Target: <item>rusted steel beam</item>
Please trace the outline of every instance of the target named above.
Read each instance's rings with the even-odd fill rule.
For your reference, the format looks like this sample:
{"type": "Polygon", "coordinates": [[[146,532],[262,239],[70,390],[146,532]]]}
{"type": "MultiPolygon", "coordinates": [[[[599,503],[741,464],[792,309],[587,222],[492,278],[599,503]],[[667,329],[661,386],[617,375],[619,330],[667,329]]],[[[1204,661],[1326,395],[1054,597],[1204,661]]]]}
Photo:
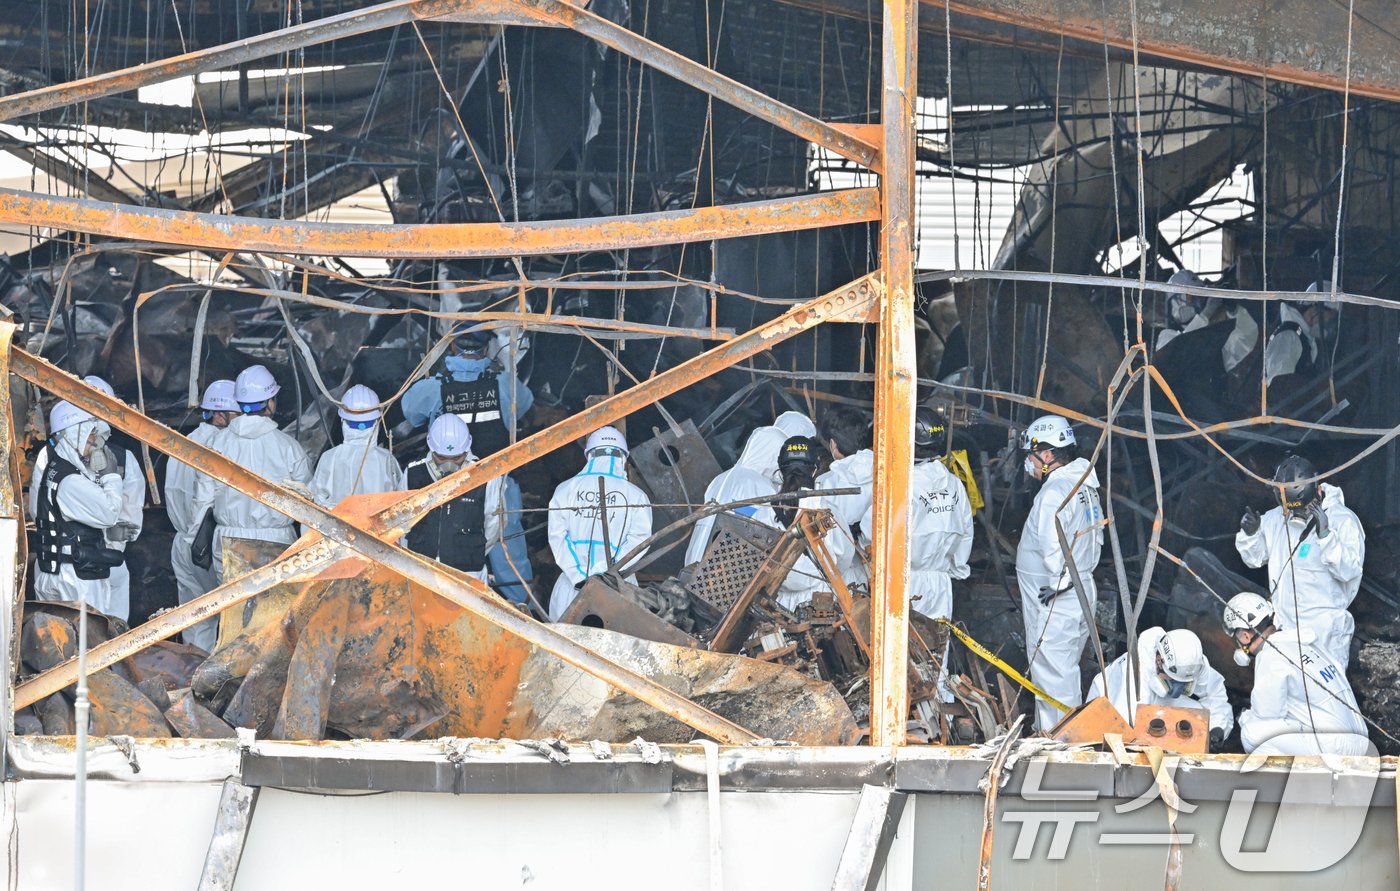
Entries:
{"type": "Polygon", "coordinates": [[[878,305],[881,288],[876,276],[867,276],[793,309],[779,317],[526,438],[514,446],[476,462],[408,496],[379,515],[386,528],[404,532],[418,518],[492,479],[573,441],[580,441],[593,431],[824,322],[868,322],[871,308],[878,305]]]}
{"type": "MultiPolygon", "coordinates": [[[[356,526],[259,477],[22,350],[9,351],[14,373],[80,406],[172,457],[226,482],[263,503],[344,544],[357,552],[455,601],[466,608],[719,740],[735,736],[702,716],[688,718],[656,703],[657,698],[692,710],[699,707],[644,678],[641,690],[629,681],[631,674],[508,607],[479,582],[374,538],[375,534],[395,542],[417,519],[438,506],[534,459],[707,376],[826,321],[866,321],[880,289],[868,276],[792,310],[782,316],[476,463],[418,492],[378,497],[398,499],[356,526]]],[[[305,580],[347,556],[345,548],[323,539],[236,579],[92,649],[86,661],[92,673],[281,583],[305,580]]],[[[76,682],[76,663],[67,662],[26,681],[16,691],[17,708],[35,702],[76,682]]]]}
{"type": "MultiPolygon", "coordinates": [[[[1307,0],[1218,3],[1205,0],[1142,0],[1136,6],[1140,53],[1197,66],[1340,91],[1345,84],[1348,50],[1348,3],[1307,0]]],[[[1131,50],[1133,33],[1132,7],[1125,3],[1104,3],[1100,0],[949,0],[950,11],[1025,29],[1075,38],[1131,50]]],[[[1400,32],[1400,3],[1373,2],[1358,4],[1351,43],[1351,91],[1356,94],[1391,100],[1400,99],[1400,58],[1395,51],[1395,35],[1400,32]]],[[[922,0],[931,13],[944,14],[944,0],[922,0]]]]}
{"type": "Polygon", "coordinates": [[[472,12],[476,21],[518,25],[521,21],[492,0],[393,0],[382,4],[297,25],[217,46],[0,98],[0,122],[124,92],[194,74],[226,68],[302,48],[415,21],[440,18],[451,13],[472,12]]]}
{"type": "Polygon", "coordinates": [[[885,0],[882,39],[882,116],[885,170],[882,176],[881,271],[885,291],[878,328],[876,356],[874,449],[875,461],[871,563],[871,745],[892,746],[904,743],[909,703],[907,671],[909,623],[908,504],[913,452],[913,414],[915,391],[913,292],[914,238],[914,152],[917,94],[917,0],[885,0]]]}
{"type": "Polygon", "coordinates": [[[875,171],[880,165],[880,148],[851,131],[829,124],[716,72],[712,69],[584,9],[562,0],[504,0],[522,13],[541,24],[564,26],[667,74],[745,112],[875,171]]]}
{"type": "Polygon", "coordinates": [[[878,220],[878,192],[868,187],[741,204],[623,216],[547,222],[387,225],[271,220],[138,207],[0,188],[0,222],[219,251],[405,259],[418,258],[489,258],[636,248],[801,230],[878,220]]]}

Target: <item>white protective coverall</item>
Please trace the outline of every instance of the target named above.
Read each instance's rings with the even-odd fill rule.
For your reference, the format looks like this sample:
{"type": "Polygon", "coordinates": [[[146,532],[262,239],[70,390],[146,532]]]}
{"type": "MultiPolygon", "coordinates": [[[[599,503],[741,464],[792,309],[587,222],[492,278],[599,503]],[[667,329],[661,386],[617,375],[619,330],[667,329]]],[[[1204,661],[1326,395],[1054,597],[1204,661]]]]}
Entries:
{"type": "Polygon", "coordinates": [[[1271,335],[1266,344],[1264,356],[1264,371],[1267,382],[1272,382],[1276,376],[1295,373],[1306,348],[1312,361],[1317,362],[1317,332],[1297,309],[1283,302],[1280,306],[1280,323],[1294,322],[1306,336],[1289,329],[1280,330],[1271,335]]]}
{"type": "MultiPolygon", "coordinates": [[[[1042,605],[1038,599],[1041,587],[1059,588],[1069,583],[1067,563],[1056,532],[1056,509],[1092,610],[1096,602],[1096,588],[1092,572],[1099,562],[1103,538],[1101,522],[1103,516],[1097,474],[1085,458],[1078,458],[1048,474],[1034,500],[1017,549],[1016,571],[1020,590],[1031,679],[1049,695],[1072,708],[1082,703],[1082,686],[1079,669],[1080,658],[1089,635],[1089,625],[1077,595],[1072,588],[1042,605]],[[1080,478],[1087,471],[1085,481],[1075,490],[1080,478]]],[[[1063,716],[1055,706],[1037,701],[1037,727],[1046,732],[1063,716]]]]}
{"type": "Polygon", "coordinates": [[[1329,654],[1345,673],[1348,667],[1355,621],[1347,609],[1359,591],[1365,554],[1365,536],[1358,518],[1346,505],[1342,490],[1325,482],[1319,485],[1329,526],[1329,535],[1320,539],[1314,530],[1300,545],[1299,540],[1307,524],[1303,519],[1286,519],[1281,505],[1262,514],[1259,531],[1251,536],[1241,531],[1236,534],[1236,546],[1245,564],[1255,569],[1267,563],[1271,596],[1281,629],[1304,629],[1312,633],[1315,645],[1329,654]]]}
{"type": "Polygon", "coordinates": [[[1309,631],[1279,630],[1270,635],[1255,657],[1255,677],[1250,707],[1239,714],[1241,739],[1245,752],[1267,755],[1367,754],[1366,728],[1343,668],[1313,645],[1309,631]]]}
{"type": "MultiPolygon", "coordinates": [[[[59,456],[75,465],[80,471],[63,478],[52,495],[66,519],[98,529],[108,529],[121,520],[123,505],[123,480],[114,472],[104,473],[100,479],[90,471],[81,456],[80,448],[101,422],[85,421],[60,431],[56,448],[59,456]]],[[[71,563],[60,563],[58,573],[47,573],[36,566],[35,593],[39,600],[76,602],[82,600],[97,612],[112,616],[109,579],[79,579],[71,563]]],[[[36,464],[30,490],[37,492],[44,471],[36,464]]],[[[37,494],[32,494],[31,504],[37,509],[37,494]]]]}
{"type": "Polygon", "coordinates": [[[377,426],[359,430],[342,421],[343,443],[323,452],[316,466],[312,486],[317,503],[326,508],[333,507],[346,497],[353,494],[370,494],[403,490],[405,486],[404,471],[391,453],[377,442],[377,426]]]}
{"type": "MultiPolygon", "coordinates": [[[[952,579],[966,579],[971,574],[968,562],[973,541],[973,514],[964,484],[939,460],[924,460],[914,463],[910,480],[909,548],[910,576],[908,592],[911,608],[931,618],[951,618],[953,609],[952,579]]],[[[862,537],[867,542],[871,541],[867,530],[873,529],[873,507],[867,509],[861,521],[862,537]]],[[[939,691],[944,702],[954,702],[952,692],[946,688],[946,667],[939,675],[939,691]]],[[[951,637],[946,637],[940,660],[946,666],[951,637]]]]}
{"type": "Polygon", "coordinates": [[[1129,700],[1129,653],[1125,653],[1109,664],[1103,674],[1094,674],[1086,699],[1092,700],[1107,695],[1125,720],[1132,722],[1138,705],[1159,705],[1193,708],[1206,708],[1210,714],[1210,729],[1220,728],[1227,737],[1234,726],[1234,716],[1227,697],[1223,676],[1206,662],[1189,696],[1169,697],[1158,692],[1151,680],[1156,671],[1155,647],[1167,632],[1163,627],[1155,626],[1144,631],[1138,637],[1138,694],[1129,700]],[[1108,680],[1109,693],[1104,690],[1104,673],[1108,680]]]}
{"type": "Polygon", "coordinates": [[[861,521],[871,506],[873,493],[874,455],[871,449],[863,449],[851,455],[832,462],[827,472],[816,478],[815,489],[859,488],[858,494],[821,496],[817,506],[830,509],[837,525],[826,534],[825,541],[835,563],[848,585],[865,583],[868,578],[866,569],[857,552],[856,544],[851,533],[851,526],[861,521]]]}
{"type": "MultiPolygon", "coordinates": [[[[175,531],[171,549],[171,562],[176,579],[178,601],[183,604],[218,586],[219,578],[214,566],[204,570],[194,564],[189,551],[202,516],[194,516],[195,482],[201,474],[182,462],[171,459],[168,463],[165,476],[165,501],[168,517],[175,531]]],[[[212,617],[181,633],[185,642],[211,653],[217,641],[218,620],[212,617]]],[[[208,423],[202,423],[188,436],[192,441],[208,446],[222,429],[208,423]]]]}
{"type": "MultiPolygon", "coordinates": [[[[777,494],[778,488],[776,480],[778,454],[789,435],[776,425],[756,428],[748,438],[735,466],[717,475],[706,488],[703,499],[708,503],[723,503],[777,494]]],[[[685,557],[686,565],[694,564],[702,558],[709,543],[715,517],[704,517],[695,523],[685,557]]],[[[772,504],[760,504],[735,509],[731,512],[770,526],[777,526],[772,504]]]]}
{"type": "MultiPolygon", "coordinates": [[[[210,447],[242,466],[274,482],[290,481],[304,486],[309,485],[312,475],[310,463],[304,450],[295,439],[280,430],[271,416],[245,414],[234,418],[213,440],[210,447]]],[[[206,475],[200,474],[197,479],[193,515],[196,529],[207,510],[213,507],[216,524],[214,542],[213,567],[221,579],[223,570],[222,541],[226,536],[289,544],[297,539],[297,531],[293,520],[206,475]]]]}
{"type": "MultiPolygon", "coordinates": [[[[146,481],[138,458],[129,450],[113,450],[121,452],[123,462],[122,482],[123,504],[117,523],[128,524],[135,529],[129,540],[135,540],[142,530],[146,492],[146,481]]],[[[107,581],[106,608],[99,610],[105,614],[129,621],[130,603],[130,576],[128,567],[124,563],[113,568],[107,581]]],[[[33,479],[40,479],[47,465],[47,450],[41,450],[35,460],[33,479]]],[[[37,509],[38,487],[31,487],[28,504],[30,516],[34,517],[37,509]]],[[[108,540],[105,546],[119,551],[126,551],[128,542],[108,540]]],[[[105,431],[110,431],[105,422],[97,421],[97,426],[105,431]]]]}
{"type": "MultiPolygon", "coordinates": [[[[551,595],[548,619],[558,621],[576,596],[576,586],[590,576],[606,572],[610,561],[626,554],[652,533],[652,511],[647,494],[626,478],[626,458],[595,454],[588,457],[583,471],[557,486],[549,505],[548,533],[552,552],[560,573],[551,595]],[[611,546],[611,558],[605,546],[603,512],[599,508],[601,480],[606,499],[607,536],[611,546]]],[[[628,576],[627,581],[635,583],[635,577],[628,576]]]]}

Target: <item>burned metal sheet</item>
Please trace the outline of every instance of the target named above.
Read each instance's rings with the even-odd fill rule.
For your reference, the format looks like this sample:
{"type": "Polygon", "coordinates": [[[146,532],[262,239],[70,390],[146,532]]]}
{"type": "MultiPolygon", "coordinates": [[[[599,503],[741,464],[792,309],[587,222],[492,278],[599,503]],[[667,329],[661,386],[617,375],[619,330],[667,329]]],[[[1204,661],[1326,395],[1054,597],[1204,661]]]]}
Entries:
{"type": "MultiPolygon", "coordinates": [[[[692,421],[688,419],[679,425],[681,433],[670,430],[658,431],[653,438],[633,448],[630,453],[641,487],[646,491],[654,505],[700,505],[708,485],[722,470],[692,421]]],[[[688,516],[695,508],[666,506],[653,507],[653,528],[660,529],[688,516]]],[[[680,569],[684,558],[684,549],[676,548],[651,563],[652,571],[673,574],[680,569]]]]}

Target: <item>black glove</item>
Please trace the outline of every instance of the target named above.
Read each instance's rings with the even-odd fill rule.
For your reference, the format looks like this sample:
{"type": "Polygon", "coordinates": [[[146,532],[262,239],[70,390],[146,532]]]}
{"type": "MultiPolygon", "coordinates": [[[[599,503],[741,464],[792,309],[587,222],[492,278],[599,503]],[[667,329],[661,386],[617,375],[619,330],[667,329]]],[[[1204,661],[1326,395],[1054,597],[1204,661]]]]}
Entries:
{"type": "Polygon", "coordinates": [[[1248,507],[1240,521],[1240,530],[1245,534],[1251,536],[1258,533],[1261,526],[1261,522],[1259,514],[1251,507],[1248,507]]]}
{"type": "Polygon", "coordinates": [[[1325,511],[1320,501],[1314,501],[1307,509],[1311,521],[1315,523],[1316,531],[1319,539],[1327,537],[1330,531],[1328,516],[1325,511]]]}
{"type": "Polygon", "coordinates": [[[1224,743],[1225,735],[1223,728],[1218,727],[1210,728],[1209,735],[1209,749],[1211,753],[1219,752],[1224,743]]]}
{"type": "Polygon", "coordinates": [[[193,538],[190,551],[192,563],[202,569],[208,569],[212,566],[213,558],[213,542],[216,522],[211,508],[205,514],[193,538]]]}
{"type": "Polygon", "coordinates": [[[1048,605],[1054,599],[1069,589],[1067,588],[1059,588],[1048,586],[1041,586],[1038,593],[1038,599],[1042,606],[1048,605]]]}

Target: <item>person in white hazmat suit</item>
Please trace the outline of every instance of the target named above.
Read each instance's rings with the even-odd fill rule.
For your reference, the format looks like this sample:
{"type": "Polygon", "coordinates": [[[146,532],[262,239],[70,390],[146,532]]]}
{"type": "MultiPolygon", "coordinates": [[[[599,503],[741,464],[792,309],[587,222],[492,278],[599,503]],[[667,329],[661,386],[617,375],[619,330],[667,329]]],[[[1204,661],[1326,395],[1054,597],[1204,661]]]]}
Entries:
{"type": "Polygon", "coordinates": [[[118,459],[107,447],[99,445],[101,423],[84,410],[62,400],[50,412],[50,438],[44,449],[45,457],[42,470],[37,465],[30,487],[36,494],[34,503],[37,534],[35,593],[39,600],[82,602],[98,612],[110,615],[109,579],[112,569],[123,561],[123,553],[107,546],[106,531],[121,521],[123,502],[122,477],[117,473],[118,459]]]}
{"type": "MultiPolygon", "coordinates": [[[[911,608],[933,619],[950,619],[953,611],[952,579],[965,579],[971,574],[968,562],[973,541],[973,514],[965,485],[939,460],[947,441],[947,427],[935,412],[927,407],[917,407],[914,419],[914,462],[910,479],[909,520],[909,598],[911,608]]],[[[945,634],[938,685],[940,697],[946,704],[954,701],[953,693],[946,687],[946,668],[951,638],[945,634]]],[[[868,533],[873,527],[873,507],[867,509],[861,520],[862,534],[869,543],[868,533]]]]}
{"type": "Polygon", "coordinates": [[[1310,631],[1315,645],[1329,654],[1345,672],[1348,665],[1355,622],[1348,609],[1359,590],[1365,555],[1365,535],[1357,516],[1346,507],[1342,489],[1326,483],[1301,482],[1317,476],[1316,468],[1301,456],[1289,456],[1278,466],[1273,480],[1283,486],[1284,504],[1259,515],[1251,508],[1246,510],[1234,543],[1245,564],[1253,568],[1268,565],[1269,588],[1281,628],[1310,631]]]}
{"type": "Polygon", "coordinates": [[[872,421],[866,413],[850,407],[838,406],[826,412],[821,421],[821,440],[834,459],[827,470],[816,479],[816,489],[854,488],[859,490],[858,494],[822,496],[818,505],[831,511],[837,525],[825,535],[825,541],[835,563],[848,585],[864,584],[869,578],[857,546],[858,531],[856,527],[871,506],[873,495],[874,457],[871,447],[872,421]]]}
{"type": "MultiPolygon", "coordinates": [[[[124,553],[128,543],[137,539],[142,531],[146,493],[146,481],[138,458],[131,450],[114,446],[109,450],[118,458],[114,470],[122,479],[123,501],[121,516],[116,523],[107,528],[105,547],[124,553]]],[[[112,568],[107,583],[108,591],[104,613],[128,621],[130,609],[130,577],[129,570],[124,561],[112,568]]],[[[112,430],[105,421],[95,420],[97,436],[95,449],[107,448],[112,430]]],[[[113,389],[101,376],[89,375],[83,381],[111,397],[116,398],[113,389]]],[[[33,474],[35,479],[41,479],[47,459],[47,449],[37,455],[33,474]]],[[[31,516],[36,518],[38,488],[31,488],[28,505],[31,516]]]]}
{"type": "Polygon", "coordinates": [[[549,502],[548,535],[553,556],[560,570],[548,607],[550,621],[558,621],[577,595],[578,588],[590,576],[601,574],[612,568],[625,573],[626,567],[612,565],[652,534],[652,510],[647,494],[627,479],[626,468],[629,452],[625,438],[614,427],[603,427],[588,436],[585,447],[585,466],[577,475],[560,483],[549,502]]]}
{"type": "MultiPolygon", "coordinates": [[[[291,436],[280,430],[272,416],[279,387],[271,373],[262,365],[254,365],[239,373],[235,381],[235,395],[241,413],[211,442],[211,447],[231,460],[273,482],[308,486],[313,478],[310,462],[302,446],[291,436]]],[[[197,480],[193,515],[202,523],[204,515],[212,509],[215,525],[211,564],[221,580],[223,576],[222,540],[231,537],[290,544],[298,538],[294,520],[201,473],[197,480]]]]}
{"type": "Polygon", "coordinates": [[[341,419],[343,442],[325,451],[317,463],[312,482],[312,490],[318,504],[330,509],[350,495],[399,491],[405,488],[404,471],[388,449],[377,442],[379,422],[382,413],[378,393],[363,385],[354,385],[345,392],[338,414],[341,419]]]}
{"type": "MultiPolygon", "coordinates": [[[[201,474],[187,464],[171,459],[165,468],[164,499],[169,519],[175,531],[171,548],[171,561],[177,584],[177,596],[180,603],[186,603],[218,586],[218,574],[211,569],[194,565],[190,551],[198,523],[194,514],[195,482],[201,474]]],[[[188,438],[207,447],[239,412],[232,380],[223,379],[212,382],[206,388],[201,401],[202,421],[188,438]]],[[[211,653],[217,641],[218,620],[212,617],[181,633],[186,643],[211,653]]]]}
{"type": "MultiPolygon", "coordinates": [[[[143,524],[147,485],[140,461],[132,450],[124,448],[113,448],[121,465],[120,471],[123,482],[123,501],[122,514],[118,522],[107,530],[107,546],[122,552],[141,535],[143,524]]],[[[121,565],[114,567],[109,580],[111,614],[129,622],[130,604],[130,571],[124,560],[121,565]]],[[[101,377],[90,375],[84,378],[85,382],[116,399],[113,388],[101,377]]],[[[111,434],[110,426],[100,421],[101,428],[100,445],[105,445],[111,434]]]]}
{"type": "Polygon", "coordinates": [[[807,415],[797,411],[786,411],[777,416],[772,425],[782,430],[787,438],[799,436],[815,439],[817,435],[817,430],[815,425],[807,415]]]}
{"type": "Polygon", "coordinates": [[[1129,680],[1131,653],[1124,653],[1091,680],[1087,700],[1107,696],[1126,721],[1133,722],[1138,705],[1155,705],[1207,709],[1210,713],[1209,740],[1212,750],[1217,751],[1234,726],[1234,716],[1228,700],[1223,677],[1208,663],[1200,640],[1195,633],[1187,629],[1166,630],[1158,625],[1143,631],[1137,638],[1136,694],[1132,694],[1129,680]],[[1108,687],[1105,691],[1104,680],[1106,675],[1108,687]]]}
{"type": "MultiPolygon", "coordinates": [[[[750,435],[734,467],[717,475],[706,488],[703,499],[708,503],[726,503],[777,494],[777,476],[778,454],[789,435],[776,425],[756,428],[750,435]]],[[[708,545],[715,520],[714,516],[707,516],[695,523],[685,557],[686,566],[701,561],[708,545]]],[[[732,513],[769,526],[776,526],[772,504],[757,504],[732,509],[732,513]]]]}
{"type": "MultiPolygon", "coordinates": [[[[1181,334],[1203,329],[1220,320],[1233,319],[1234,327],[1221,349],[1222,364],[1227,372],[1233,371],[1257,346],[1260,326],[1240,302],[1229,303],[1216,298],[1208,298],[1182,293],[1171,293],[1168,298],[1168,327],[1159,332],[1155,349],[1160,350],[1181,334]]],[[[1210,287],[1211,283],[1200,279],[1193,271],[1183,269],[1172,274],[1167,283],[1210,287]]]]}
{"type": "MultiPolygon", "coordinates": [[[[407,537],[407,545],[410,549],[475,577],[482,582],[488,582],[487,553],[501,541],[503,512],[502,499],[507,476],[498,476],[430,512],[414,525],[407,537]]],[[[429,454],[423,459],[409,465],[406,477],[410,489],[422,489],[478,459],[473,453],[473,440],[468,424],[455,414],[441,414],[430,424],[427,439],[429,454]]]]}
{"type": "MultiPolygon", "coordinates": [[[[1075,436],[1065,418],[1050,414],[1034,421],[1021,436],[1025,472],[1042,483],[1030,510],[1017,548],[1016,571],[1021,595],[1028,661],[1032,681],[1054,698],[1072,709],[1082,703],[1082,685],[1078,663],[1088,639],[1097,594],[1092,572],[1100,560],[1103,537],[1098,475],[1088,461],[1075,455],[1075,436]],[[1056,528],[1057,516],[1070,547],[1078,579],[1088,599],[1088,616],[1082,608],[1056,528]]],[[[1053,704],[1037,701],[1037,729],[1048,732],[1063,715],[1053,704]]]]}
{"type": "Polygon", "coordinates": [[[1344,670],[1329,655],[1313,646],[1310,631],[1276,628],[1274,605],[1258,595],[1246,592],[1232,597],[1222,613],[1225,630],[1236,645],[1235,662],[1244,668],[1253,660],[1255,676],[1250,705],[1239,717],[1242,745],[1246,753],[1264,755],[1374,755],[1366,734],[1365,724],[1344,670]]]}

